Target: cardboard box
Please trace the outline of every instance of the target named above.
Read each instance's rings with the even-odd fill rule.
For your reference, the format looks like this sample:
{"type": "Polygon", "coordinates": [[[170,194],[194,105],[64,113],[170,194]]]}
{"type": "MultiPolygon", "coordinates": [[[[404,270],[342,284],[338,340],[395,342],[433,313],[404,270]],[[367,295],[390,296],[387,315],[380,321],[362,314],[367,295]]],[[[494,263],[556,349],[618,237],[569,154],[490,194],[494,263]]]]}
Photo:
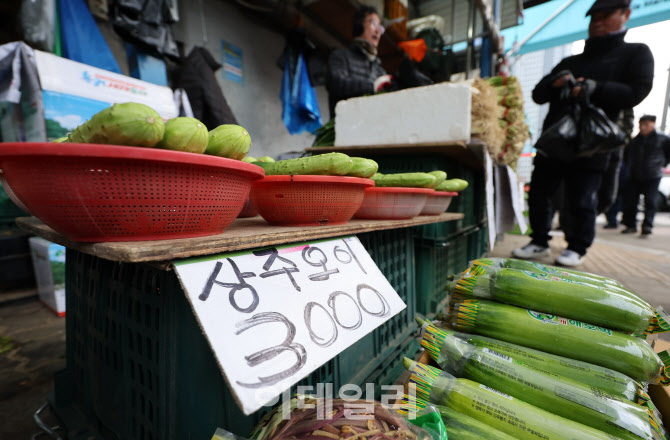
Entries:
{"type": "Polygon", "coordinates": [[[38,294],[41,301],[50,309],[60,317],[64,317],[66,312],[65,293],[65,247],[50,242],[38,237],[31,237],[29,240],[30,244],[32,261],[38,288],[38,294]]]}
{"type": "MultiPolygon", "coordinates": [[[[99,111],[115,103],[136,102],[148,105],[158,112],[164,120],[178,116],[179,110],[174,100],[174,94],[170,88],[158,85],[77,62],[48,53],[30,49],[26,46],[18,46],[15,60],[19,60],[19,74],[22,80],[20,88],[20,101],[16,103],[6,102],[0,103],[0,130],[3,142],[42,141],[50,141],[64,136],[99,111]]],[[[12,70],[12,63],[0,69],[0,76],[14,77],[17,73],[12,70]]],[[[17,43],[9,43],[0,47],[9,49],[17,43]]]]}

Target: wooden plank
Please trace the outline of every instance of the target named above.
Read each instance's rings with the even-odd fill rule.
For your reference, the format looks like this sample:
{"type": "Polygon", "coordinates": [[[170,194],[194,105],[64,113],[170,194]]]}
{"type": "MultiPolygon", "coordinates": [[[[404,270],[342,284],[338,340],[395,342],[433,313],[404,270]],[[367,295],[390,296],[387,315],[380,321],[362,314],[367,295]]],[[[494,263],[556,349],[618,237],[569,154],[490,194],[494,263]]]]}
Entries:
{"type": "Polygon", "coordinates": [[[178,259],[228,252],[246,249],[326,238],[351,235],[379,230],[394,229],[461,219],[465,215],[458,213],[445,213],[438,216],[421,216],[408,220],[366,220],[354,219],[343,225],[330,225],[314,227],[269,226],[260,216],[235,220],[223,234],[213,236],[183,239],[147,241],[86,243],[72,241],[47,226],[35,217],[22,217],[15,220],[21,229],[57,244],[105,259],[122,262],[167,262],[178,259]]]}
{"type": "Polygon", "coordinates": [[[318,153],[338,152],[365,157],[365,155],[396,154],[436,153],[450,157],[470,167],[479,169],[483,167],[482,146],[484,145],[476,139],[469,143],[463,141],[420,143],[412,144],[378,145],[342,146],[334,147],[313,147],[304,149],[309,152],[318,153]]]}

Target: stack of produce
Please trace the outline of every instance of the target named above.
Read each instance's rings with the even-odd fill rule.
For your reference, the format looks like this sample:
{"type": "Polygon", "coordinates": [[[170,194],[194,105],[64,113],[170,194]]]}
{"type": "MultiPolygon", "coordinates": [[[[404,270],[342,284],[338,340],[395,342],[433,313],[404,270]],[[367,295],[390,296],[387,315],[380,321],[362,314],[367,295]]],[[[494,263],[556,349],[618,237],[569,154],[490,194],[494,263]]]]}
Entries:
{"type": "Polygon", "coordinates": [[[437,191],[452,192],[460,192],[467,188],[468,182],[461,179],[451,179],[447,180],[447,174],[443,171],[434,171],[427,173],[420,172],[408,173],[402,173],[388,174],[376,173],[371,177],[375,182],[376,187],[407,187],[432,188],[437,191]]]}
{"type": "Polygon", "coordinates": [[[249,150],[251,144],[250,135],[243,127],[232,124],[221,125],[208,132],[206,126],[195,118],[185,117],[176,117],[164,122],[159,114],[149,106],[140,103],[128,102],[113,105],[95,114],[87,121],[73,130],[68,136],[53,141],[59,143],[81,143],[102,144],[156,148],[202,154],[201,153],[239,160],[243,159],[249,150]]]}
{"type": "MultiPolygon", "coordinates": [[[[416,396],[405,398],[405,404],[411,407],[431,402],[462,414],[519,439],[588,439],[661,440],[667,438],[659,414],[644,390],[649,383],[668,384],[670,372],[668,353],[656,354],[645,339],[645,335],[670,330],[666,315],[614,280],[596,275],[518,260],[490,258],[473,261],[470,267],[446,285],[451,297],[449,314],[439,316],[452,330],[447,330],[420,319],[423,329],[422,345],[441,370],[406,359],[405,364],[412,374],[409,385],[416,385],[416,396]]],[[[494,434],[472,438],[497,438],[494,434]]]]}
{"type": "Polygon", "coordinates": [[[494,157],[500,164],[509,165],[514,169],[525,143],[529,137],[528,127],[526,123],[523,108],[523,97],[521,87],[516,77],[512,76],[507,77],[499,76],[488,78],[487,82],[494,87],[497,95],[497,102],[498,106],[497,113],[499,120],[499,125],[504,133],[504,141],[494,146],[494,157]]]}
{"type": "Polygon", "coordinates": [[[504,143],[505,137],[505,133],[504,128],[499,125],[498,118],[498,98],[497,93],[494,87],[486,81],[481,79],[476,79],[472,82],[471,93],[471,135],[479,139],[486,145],[489,152],[495,157],[499,151],[499,147],[504,143]]]}

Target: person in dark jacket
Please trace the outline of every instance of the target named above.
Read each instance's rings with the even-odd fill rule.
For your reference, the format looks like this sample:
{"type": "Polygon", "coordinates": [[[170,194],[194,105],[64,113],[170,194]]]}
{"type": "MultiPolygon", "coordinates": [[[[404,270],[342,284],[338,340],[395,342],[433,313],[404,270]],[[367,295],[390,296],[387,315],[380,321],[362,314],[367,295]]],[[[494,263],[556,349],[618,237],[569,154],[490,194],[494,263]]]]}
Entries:
{"type": "Polygon", "coordinates": [[[628,180],[624,196],[624,212],[622,222],[626,227],[621,233],[637,233],[637,223],[636,218],[638,210],[639,195],[644,195],[644,204],[645,208],[641,231],[642,236],[651,234],[658,203],[657,197],[659,184],[663,174],[663,169],[670,161],[670,138],[662,133],[658,133],[655,129],[656,116],[651,115],[645,115],[640,118],[639,125],[640,130],[638,135],[631,141],[625,152],[625,160],[628,171],[628,180]]]}
{"type": "Polygon", "coordinates": [[[387,75],[377,55],[377,47],[384,30],[375,8],[363,5],[356,13],[354,17],[353,29],[354,41],[346,48],[333,51],[330,56],[328,62],[327,88],[329,93],[329,104],[331,116],[334,116],[335,105],[338,101],[374,93],[391,82],[391,76],[387,75]]]}
{"type": "Polygon", "coordinates": [[[192,49],[187,58],[182,61],[176,73],[174,84],[175,88],[183,88],[186,92],[195,118],[199,120],[210,130],[224,124],[237,124],[237,121],[230,108],[216,79],[215,72],[222,67],[205,47],[196,46],[192,49]]]}
{"type": "MultiPolygon", "coordinates": [[[[630,0],[596,0],[587,13],[591,18],[589,29],[589,37],[586,41],[583,53],[565,58],[546,76],[537,84],[532,94],[533,100],[539,104],[550,103],[549,111],[543,126],[544,131],[566,114],[568,104],[560,96],[565,82],[572,76],[578,80],[570,93],[575,97],[588,95],[592,104],[602,109],[612,121],[616,123],[620,110],[634,107],[646,97],[652,88],[654,65],[653,57],[648,46],[640,43],[626,43],[624,39],[626,32],[625,25],[630,15],[630,0]]],[[[567,266],[576,266],[582,263],[583,259],[595,236],[595,220],[597,213],[597,195],[609,157],[607,152],[566,162],[550,159],[540,153],[535,158],[529,193],[529,218],[532,231],[532,243],[513,251],[513,255],[519,258],[530,258],[551,255],[548,244],[553,212],[551,198],[561,181],[565,182],[570,227],[566,231],[568,246],[557,259],[556,263],[567,266]]]]}

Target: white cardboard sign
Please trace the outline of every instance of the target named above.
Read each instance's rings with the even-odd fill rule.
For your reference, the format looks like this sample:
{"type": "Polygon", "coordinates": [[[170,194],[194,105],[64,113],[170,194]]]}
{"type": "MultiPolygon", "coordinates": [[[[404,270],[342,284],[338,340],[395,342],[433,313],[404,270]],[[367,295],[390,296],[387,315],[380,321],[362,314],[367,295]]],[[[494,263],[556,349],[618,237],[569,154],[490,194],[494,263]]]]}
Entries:
{"type": "Polygon", "coordinates": [[[175,263],[175,269],[217,361],[239,405],[245,414],[250,414],[269,403],[275,403],[277,396],[405,308],[405,304],[377,267],[356,236],[275,248],[267,248],[180,261],[175,263]]]}

